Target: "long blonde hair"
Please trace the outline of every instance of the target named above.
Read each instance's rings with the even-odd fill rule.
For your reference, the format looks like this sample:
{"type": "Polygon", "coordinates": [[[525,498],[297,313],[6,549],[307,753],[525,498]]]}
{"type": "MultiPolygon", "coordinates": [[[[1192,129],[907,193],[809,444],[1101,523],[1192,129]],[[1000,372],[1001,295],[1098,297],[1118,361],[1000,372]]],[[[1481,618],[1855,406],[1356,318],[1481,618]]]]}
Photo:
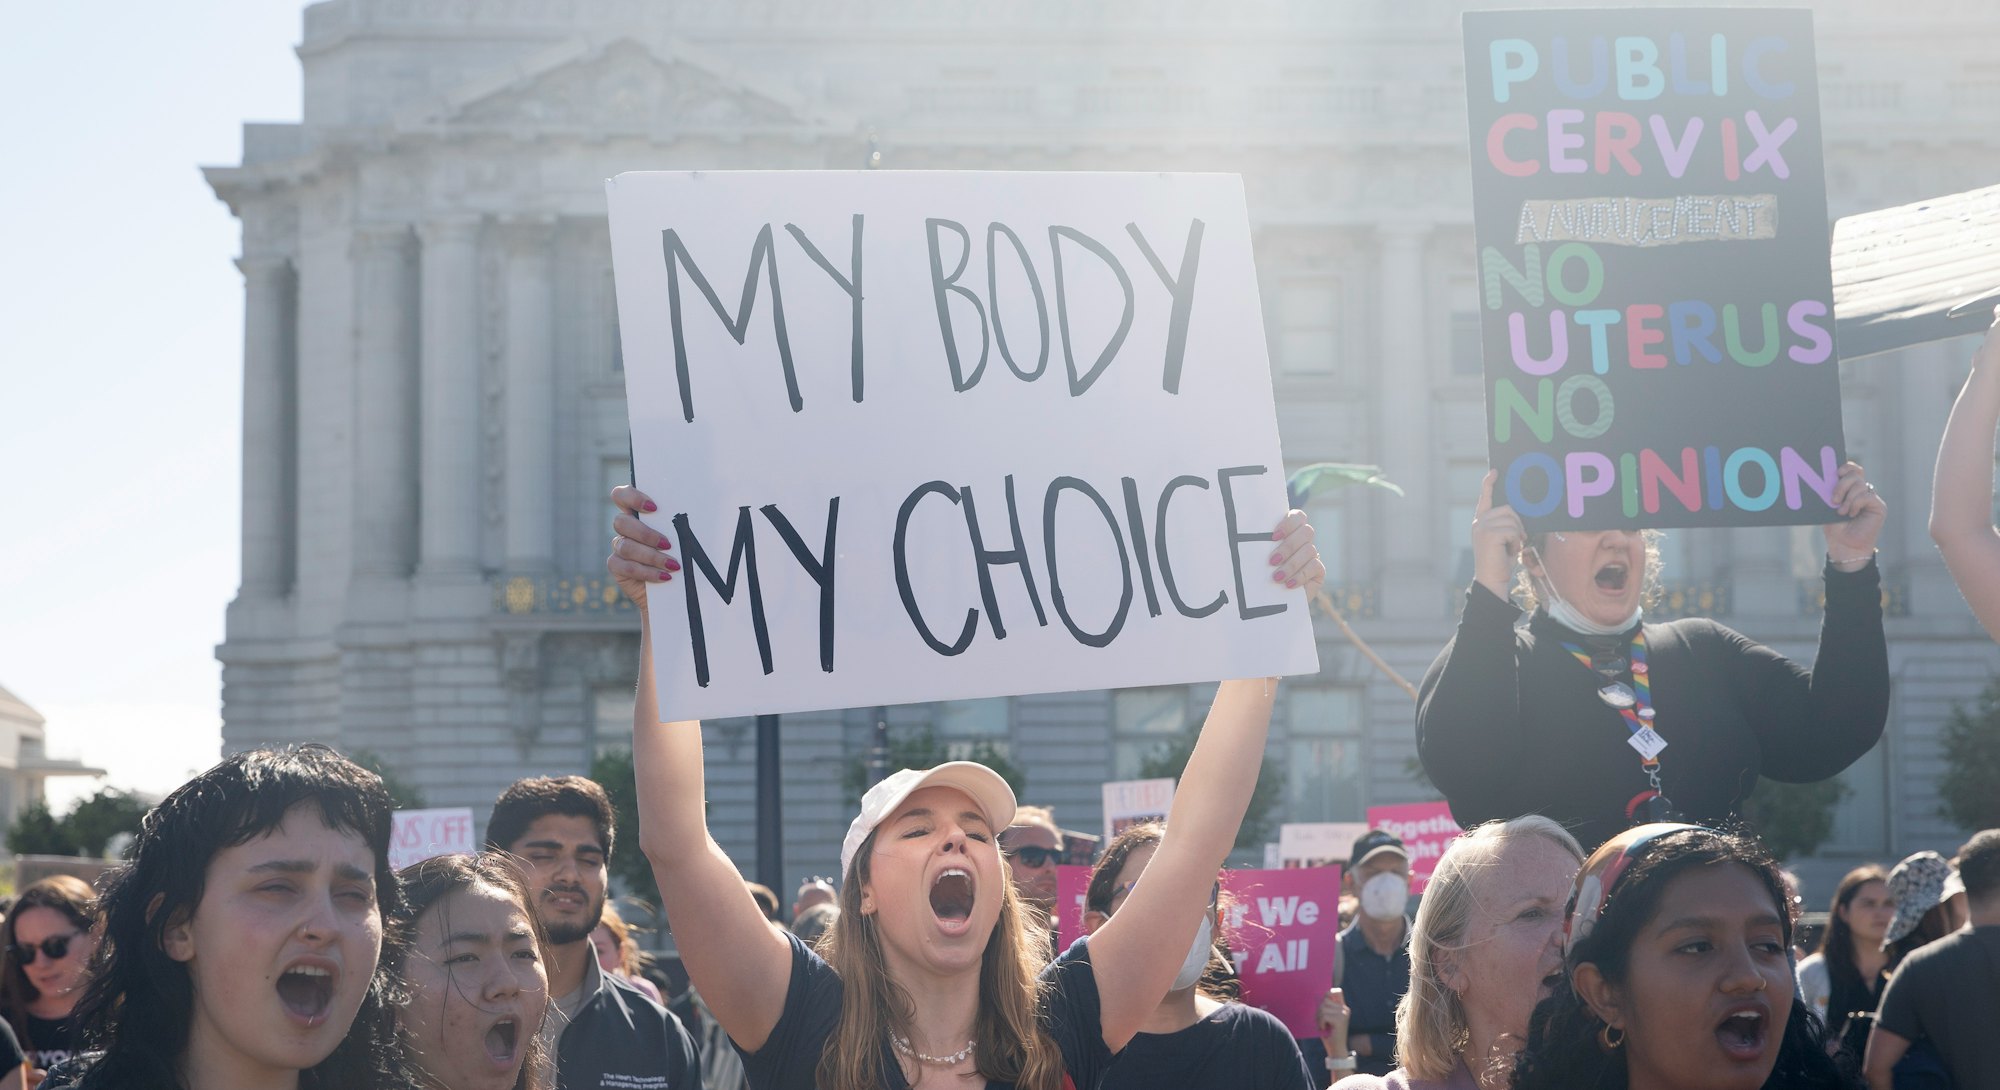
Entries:
{"type": "MultiPolygon", "coordinates": [[[[838,921],[820,940],[819,950],[842,980],[843,1000],[839,1023],[826,1045],[815,1074],[821,1090],[876,1090],[887,1083],[881,1065],[883,1045],[891,1033],[908,1036],[915,1009],[907,992],[890,976],[874,916],[861,913],[862,886],[870,879],[874,832],[859,847],[841,886],[838,921]]],[[[1049,940],[1019,899],[1003,870],[1000,880],[1001,911],[981,958],[974,1055],[979,1075],[985,1080],[1013,1084],[1021,1090],[1058,1090],[1064,1077],[1060,1052],[1041,1026],[1040,1011],[1044,984],[1039,975],[1050,958],[1049,940]]]]}
{"type": "MultiPolygon", "coordinates": [[[[1409,950],[1410,986],[1396,1009],[1396,1061],[1414,1079],[1442,1082],[1449,1079],[1469,1044],[1469,1025],[1461,999],[1443,980],[1445,956],[1466,950],[1465,934],[1478,899],[1479,872],[1496,864],[1497,857],[1512,840],[1537,835],[1558,845],[1581,863],[1584,857],[1578,841],[1558,823],[1541,815],[1529,815],[1506,821],[1487,822],[1454,839],[1437,862],[1415,917],[1409,950]]],[[[1467,1055],[1468,1069],[1476,1061],[1467,1055]]]]}

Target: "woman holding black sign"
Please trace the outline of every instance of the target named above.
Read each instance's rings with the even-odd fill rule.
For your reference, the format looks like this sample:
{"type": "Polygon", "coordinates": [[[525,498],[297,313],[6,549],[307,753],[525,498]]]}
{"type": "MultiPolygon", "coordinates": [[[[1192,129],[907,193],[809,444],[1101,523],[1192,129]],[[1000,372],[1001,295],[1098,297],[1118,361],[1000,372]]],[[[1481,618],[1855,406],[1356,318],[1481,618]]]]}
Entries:
{"type": "Polygon", "coordinates": [[[1887,510],[1859,464],[1843,465],[1830,501],[1843,520],[1826,525],[1825,606],[1817,659],[1810,670],[1705,617],[1647,623],[1642,607],[1656,589],[1659,563],[1654,531],[1621,530],[1529,533],[1515,510],[1493,502],[1495,475],[1489,472],[1472,526],[1475,572],[1457,634],[1429,670],[1420,693],[1416,724],[1420,760],[1463,826],[1533,812],[1556,818],[1591,848],[1631,825],[1672,818],[1718,823],[1734,815],[1761,775],[1785,782],[1815,782],[1836,775],[1875,744],[1886,722],[1889,682],[1874,546],[1887,510]],[[1524,628],[1509,594],[1519,561],[1519,588],[1533,613],[1524,628]]]}

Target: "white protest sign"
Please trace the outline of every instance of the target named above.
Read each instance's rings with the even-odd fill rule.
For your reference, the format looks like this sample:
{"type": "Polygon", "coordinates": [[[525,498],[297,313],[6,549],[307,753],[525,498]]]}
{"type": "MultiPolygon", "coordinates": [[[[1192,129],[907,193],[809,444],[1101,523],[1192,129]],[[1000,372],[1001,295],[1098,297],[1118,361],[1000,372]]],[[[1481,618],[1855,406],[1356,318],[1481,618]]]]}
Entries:
{"type": "Polygon", "coordinates": [[[1102,787],[1106,847],[1120,833],[1131,826],[1151,821],[1165,821],[1170,810],[1175,788],[1175,780],[1171,778],[1105,782],[1102,787]]]}
{"type": "Polygon", "coordinates": [[[1242,181],[1231,175],[924,172],[626,173],[606,184],[636,481],[661,507],[648,521],[669,538],[684,570],[648,594],[663,717],[699,718],[1312,672],[1318,667],[1304,595],[1272,581],[1272,531],[1287,507],[1242,181]]]}
{"type": "Polygon", "coordinates": [[[472,812],[468,807],[397,810],[393,813],[389,860],[392,868],[397,870],[435,856],[454,853],[469,853],[478,850],[474,835],[472,812]]]}
{"type": "Polygon", "coordinates": [[[1314,867],[1346,863],[1352,851],[1353,844],[1368,831],[1368,824],[1359,822],[1328,822],[1324,823],[1288,823],[1280,825],[1276,867],[1289,868],[1314,867]]]}

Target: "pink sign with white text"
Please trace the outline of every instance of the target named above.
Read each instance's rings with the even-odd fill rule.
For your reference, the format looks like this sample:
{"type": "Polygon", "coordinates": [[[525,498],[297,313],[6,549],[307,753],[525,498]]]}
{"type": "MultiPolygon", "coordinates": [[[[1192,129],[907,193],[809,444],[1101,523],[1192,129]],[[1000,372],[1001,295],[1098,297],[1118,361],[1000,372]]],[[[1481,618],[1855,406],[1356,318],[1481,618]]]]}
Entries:
{"type": "Polygon", "coordinates": [[[1339,926],[1338,905],[1342,871],[1339,866],[1269,870],[1231,870],[1224,874],[1225,917],[1224,936],[1236,962],[1243,1003],[1263,1009],[1280,1019],[1297,1038],[1317,1036],[1317,1010],[1331,982],[1339,926]]]}
{"type": "Polygon", "coordinates": [[[1454,821],[1447,802],[1438,801],[1370,807],[1367,811],[1368,826],[1388,831],[1403,841],[1409,856],[1412,893],[1422,893],[1443,851],[1464,830],[1454,821]]]}
{"type": "Polygon", "coordinates": [[[1057,925],[1060,948],[1054,953],[1061,954],[1083,934],[1082,924],[1084,902],[1092,867],[1079,865],[1058,865],[1057,870],[1057,925]]]}

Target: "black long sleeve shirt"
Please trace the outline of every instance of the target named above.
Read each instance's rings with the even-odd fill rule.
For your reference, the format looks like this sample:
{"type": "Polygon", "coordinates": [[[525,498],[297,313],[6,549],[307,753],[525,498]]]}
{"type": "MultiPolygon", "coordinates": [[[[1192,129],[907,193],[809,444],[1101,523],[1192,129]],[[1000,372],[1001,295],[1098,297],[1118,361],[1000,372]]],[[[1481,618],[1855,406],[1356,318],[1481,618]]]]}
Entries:
{"type": "MultiPolygon", "coordinates": [[[[1825,570],[1826,601],[1816,661],[1810,670],[1718,623],[1697,617],[1644,626],[1656,730],[1669,744],[1660,756],[1663,791],[1685,820],[1719,824],[1734,815],[1761,775],[1782,782],[1807,783],[1834,777],[1879,740],[1888,712],[1889,676],[1876,564],[1855,573],[1825,570]]],[[[1520,609],[1473,583],[1456,636],[1430,668],[1421,687],[1416,722],[1419,758],[1462,826],[1538,812],[1570,828],[1588,851],[1627,827],[1626,804],[1650,785],[1623,718],[1597,695],[1602,682],[1561,645],[1583,639],[1538,610],[1524,631],[1514,628],[1520,609]]]]}

